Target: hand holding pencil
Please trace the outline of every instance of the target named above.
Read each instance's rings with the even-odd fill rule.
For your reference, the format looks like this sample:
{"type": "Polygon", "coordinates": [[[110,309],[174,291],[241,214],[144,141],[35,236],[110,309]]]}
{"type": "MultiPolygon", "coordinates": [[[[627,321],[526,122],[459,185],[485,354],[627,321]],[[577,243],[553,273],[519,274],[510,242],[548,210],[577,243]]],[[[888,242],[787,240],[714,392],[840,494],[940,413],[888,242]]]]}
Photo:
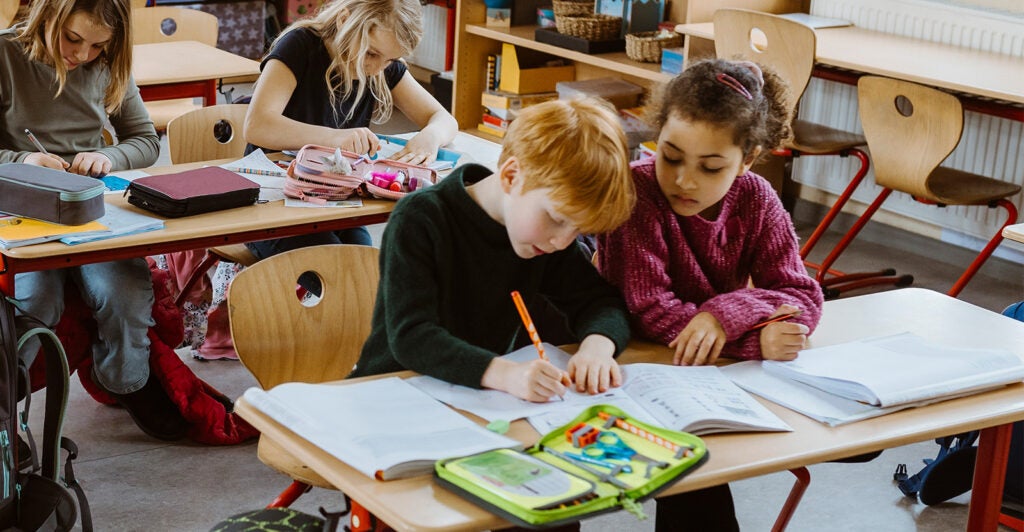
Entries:
{"type": "Polygon", "coordinates": [[[809,329],[805,324],[790,322],[789,320],[800,315],[802,311],[793,305],[783,304],[768,318],[752,326],[750,330],[760,330],[760,342],[762,358],[768,360],[786,361],[795,359],[799,351],[805,347],[809,329]]]}
{"type": "MultiPolygon", "coordinates": [[[[522,321],[538,353],[539,359],[550,363],[545,353],[544,348],[534,323],[531,318],[519,291],[512,291],[511,296],[522,321]]],[[[560,381],[563,386],[571,386],[571,381],[567,373],[561,372],[560,381]]]]}

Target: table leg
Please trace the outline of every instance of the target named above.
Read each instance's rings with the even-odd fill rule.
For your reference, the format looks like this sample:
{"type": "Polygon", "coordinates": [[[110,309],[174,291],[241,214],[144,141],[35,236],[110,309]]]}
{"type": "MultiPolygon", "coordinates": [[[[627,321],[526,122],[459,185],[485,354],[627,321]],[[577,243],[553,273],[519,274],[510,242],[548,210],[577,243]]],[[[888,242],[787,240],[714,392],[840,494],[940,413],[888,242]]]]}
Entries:
{"type": "Polygon", "coordinates": [[[998,527],[998,519],[1000,511],[1012,430],[1012,423],[983,429],[980,434],[967,527],[970,532],[995,531],[998,527]]]}
{"type": "Polygon", "coordinates": [[[203,106],[209,106],[216,105],[217,101],[216,94],[216,89],[217,81],[213,79],[206,81],[204,86],[203,95],[204,101],[203,106]]]}

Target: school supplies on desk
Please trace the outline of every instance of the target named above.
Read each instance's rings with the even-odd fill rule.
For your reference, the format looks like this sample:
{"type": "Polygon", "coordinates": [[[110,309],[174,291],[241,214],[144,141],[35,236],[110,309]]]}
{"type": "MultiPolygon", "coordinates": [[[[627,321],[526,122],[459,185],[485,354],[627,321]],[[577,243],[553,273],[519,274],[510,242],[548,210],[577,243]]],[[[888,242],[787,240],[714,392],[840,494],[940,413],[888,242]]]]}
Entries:
{"type": "MultiPolygon", "coordinates": [[[[408,140],[402,137],[386,135],[377,135],[383,142],[380,148],[373,158],[374,160],[389,159],[406,146],[408,140]]],[[[425,166],[439,172],[453,168],[462,156],[462,154],[456,151],[443,148],[439,148],[434,161],[423,166],[425,166]]]]}
{"type": "Polygon", "coordinates": [[[105,214],[97,221],[105,226],[106,230],[84,234],[78,233],[61,236],[60,241],[68,245],[74,245],[101,240],[162,229],[165,223],[162,219],[140,213],[114,205],[108,205],[105,214]]]}
{"type": "Polygon", "coordinates": [[[259,185],[237,174],[219,167],[206,167],[177,173],[144,177],[132,181],[128,188],[128,202],[137,207],[168,217],[180,217],[250,205],[256,202],[260,189],[259,185]]]}
{"type": "Polygon", "coordinates": [[[0,248],[7,249],[57,240],[64,236],[73,234],[78,235],[91,234],[105,231],[108,228],[98,221],[93,221],[86,224],[76,226],[56,224],[28,218],[8,216],[9,217],[0,217],[0,248]]]}
{"type": "Polygon", "coordinates": [[[43,167],[21,163],[0,164],[0,212],[66,225],[80,225],[97,219],[104,214],[103,185],[97,179],[43,167]]]}
{"type": "Polygon", "coordinates": [[[596,405],[585,409],[564,425],[547,433],[527,451],[504,449],[438,461],[434,467],[435,478],[441,485],[521,526],[540,528],[560,525],[607,512],[625,509],[643,519],[640,502],[699,467],[709,456],[703,440],[694,435],[647,425],[614,406],[596,405]],[[602,443],[602,458],[580,459],[596,453],[590,451],[597,443],[581,444],[566,438],[565,431],[572,427],[585,427],[594,432],[602,443]],[[616,422],[625,423],[687,450],[684,455],[616,426],[616,422]],[[608,455],[611,448],[616,450],[614,455],[608,455]]]}
{"type": "Polygon", "coordinates": [[[487,430],[435,400],[396,376],[348,384],[327,384],[285,383],[266,391],[251,387],[243,396],[250,404],[308,441],[366,475],[379,480],[389,480],[429,473],[436,460],[502,448],[522,447],[519,442],[487,430]]]}
{"type": "MultiPolygon", "coordinates": [[[[582,409],[597,404],[609,404],[630,412],[638,419],[652,425],[699,434],[746,431],[790,431],[790,427],[746,392],[734,384],[715,366],[684,367],[661,364],[632,364],[623,366],[623,386],[594,395],[569,390],[564,397],[564,402],[533,403],[496,390],[479,390],[456,385],[425,376],[410,378],[410,382],[432,396],[456,408],[470,412],[490,421],[496,419],[512,420],[526,417],[534,428],[543,433],[565,424],[582,409]]],[[[564,371],[570,356],[556,346],[543,344],[550,363],[564,371]]],[[[531,345],[504,356],[513,361],[522,362],[536,358],[536,349],[531,345]]]]}
{"type": "Polygon", "coordinates": [[[384,159],[373,160],[367,156],[322,146],[308,145],[302,148],[288,170],[288,177],[285,181],[284,194],[289,197],[320,204],[330,201],[343,200],[354,194],[396,200],[408,193],[434,184],[437,180],[436,172],[430,168],[384,159]]]}

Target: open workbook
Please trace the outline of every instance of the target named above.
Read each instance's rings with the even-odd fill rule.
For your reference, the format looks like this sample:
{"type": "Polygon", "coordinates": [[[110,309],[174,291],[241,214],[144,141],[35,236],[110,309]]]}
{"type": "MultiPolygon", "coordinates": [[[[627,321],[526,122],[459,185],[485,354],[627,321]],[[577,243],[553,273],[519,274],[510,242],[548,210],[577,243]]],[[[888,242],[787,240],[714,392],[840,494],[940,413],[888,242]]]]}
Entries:
{"type": "MultiPolygon", "coordinates": [[[[715,367],[682,367],[663,364],[632,364],[623,366],[624,385],[595,395],[570,391],[562,398],[543,403],[532,403],[497,390],[477,390],[444,382],[430,377],[416,377],[408,380],[439,400],[488,420],[513,420],[525,417],[536,430],[543,434],[560,427],[574,418],[585,408],[598,404],[613,405],[642,421],[665,428],[698,434],[749,431],[790,431],[789,426],[745,391],[736,386],[715,367]]],[[[553,365],[565,369],[570,356],[554,345],[544,344],[546,353],[553,365]]],[[[538,357],[532,345],[505,356],[514,361],[525,361],[538,357]]]]}
{"type": "Polygon", "coordinates": [[[801,351],[797,359],[787,362],[763,361],[763,371],[775,376],[799,382],[837,396],[874,406],[891,407],[958,396],[1024,381],[1024,359],[1007,350],[949,347],[911,333],[902,334],[866,339],[801,351]]]}
{"type": "Polygon", "coordinates": [[[308,441],[366,475],[383,481],[429,473],[438,459],[467,455],[500,448],[522,447],[522,443],[487,430],[435,400],[402,379],[392,377],[350,384],[327,384],[285,383],[266,391],[252,387],[244,393],[245,401],[308,441]]]}

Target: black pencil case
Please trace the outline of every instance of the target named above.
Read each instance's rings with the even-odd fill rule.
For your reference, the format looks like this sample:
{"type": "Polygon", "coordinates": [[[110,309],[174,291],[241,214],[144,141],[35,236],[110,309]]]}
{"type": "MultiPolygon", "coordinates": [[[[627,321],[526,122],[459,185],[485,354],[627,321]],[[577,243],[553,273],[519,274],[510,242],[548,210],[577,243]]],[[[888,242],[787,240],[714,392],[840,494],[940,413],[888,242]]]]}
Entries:
{"type": "Polygon", "coordinates": [[[180,217],[255,204],[259,196],[260,187],[257,183],[240,176],[236,173],[219,167],[206,167],[178,173],[150,176],[137,179],[131,182],[126,191],[129,203],[138,207],[166,217],[180,217]]]}
{"type": "Polygon", "coordinates": [[[102,182],[97,179],[43,167],[21,163],[0,164],[0,211],[11,214],[66,225],[81,225],[102,217],[105,212],[103,195],[105,188],[102,182]]]}

